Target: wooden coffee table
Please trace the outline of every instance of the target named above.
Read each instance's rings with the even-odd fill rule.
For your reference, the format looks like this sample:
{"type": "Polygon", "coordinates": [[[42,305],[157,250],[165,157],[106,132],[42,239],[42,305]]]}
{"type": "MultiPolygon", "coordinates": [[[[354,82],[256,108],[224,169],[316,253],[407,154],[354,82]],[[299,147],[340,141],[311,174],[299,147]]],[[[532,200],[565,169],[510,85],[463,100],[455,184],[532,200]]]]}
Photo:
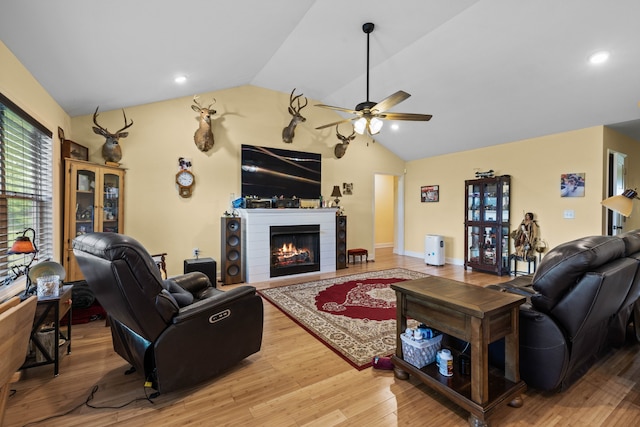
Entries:
{"type": "Polygon", "coordinates": [[[519,346],[518,333],[519,307],[526,299],[522,297],[433,276],[394,284],[390,287],[396,291],[397,303],[397,353],[392,357],[395,376],[400,379],[407,379],[411,374],[461,407],[470,412],[469,424],[473,426],[487,426],[486,419],[497,406],[504,403],[517,407],[522,406],[521,394],[527,388],[519,376],[519,346]],[[407,327],[407,318],[412,318],[446,334],[443,340],[443,348],[450,348],[454,356],[454,375],[450,377],[440,375],[435,362],[419,369],[404,360],[400,335],[407,327]],[[456,337],[469,343],[471,351],[471,372],[468,376],[460,372],[458,361],[459,353],[447,344],[446,335],[456,337]],[[505,337],[505,372],[489,368],[488,357],[488,344],[505,337]]]}

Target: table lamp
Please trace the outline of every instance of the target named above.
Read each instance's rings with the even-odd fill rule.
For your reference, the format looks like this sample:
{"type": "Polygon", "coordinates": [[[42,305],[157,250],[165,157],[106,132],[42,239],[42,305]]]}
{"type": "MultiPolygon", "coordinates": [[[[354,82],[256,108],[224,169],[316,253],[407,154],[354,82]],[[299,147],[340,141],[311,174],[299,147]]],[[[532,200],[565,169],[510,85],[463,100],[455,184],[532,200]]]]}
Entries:
{"type": "Polygon", "coordinates": [[[23,271],[18,271],[17,277],[24,273],[26,277],[26,284],[25,295],[30,294],[31,281],[29,275],[29,270],[31,265],[35,259],[35,255],[38,251],[35,241],[36,234],[34,228],[28,228],[21,232],[16,233],[22,236],[17,237],[11,248],[7,253],[8,255],[21,254],[25,255],[29,254],[33,254],[30,261],[25,265],[17,266],[18,270],[23,267],[23,271]],[[30,230],[33,234],[33,241],[26,235],[30,230]]]}
{"type": "Polygon", "coordinates": [[[342,196],[339,186],[335,185],[337,186],[333,186],[333,191],[332,189],[331,197],[335,197],[335,199],[334,201],[336,206],[340,205],[339,204],[339,197],[341,197],[342,196]]]}

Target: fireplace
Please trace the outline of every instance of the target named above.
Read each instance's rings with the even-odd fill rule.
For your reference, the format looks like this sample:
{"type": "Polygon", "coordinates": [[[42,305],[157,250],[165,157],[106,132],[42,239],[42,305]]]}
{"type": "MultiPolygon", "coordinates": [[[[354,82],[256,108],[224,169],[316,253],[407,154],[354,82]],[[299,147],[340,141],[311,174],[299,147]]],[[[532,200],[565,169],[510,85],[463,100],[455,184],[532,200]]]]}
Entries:
{"type": "Polygon", "coordinates": [[[285,226],[270,226],[270,277],[276,277],[309,272],[320,271],[320,225],[289,225],[285,226]]]}

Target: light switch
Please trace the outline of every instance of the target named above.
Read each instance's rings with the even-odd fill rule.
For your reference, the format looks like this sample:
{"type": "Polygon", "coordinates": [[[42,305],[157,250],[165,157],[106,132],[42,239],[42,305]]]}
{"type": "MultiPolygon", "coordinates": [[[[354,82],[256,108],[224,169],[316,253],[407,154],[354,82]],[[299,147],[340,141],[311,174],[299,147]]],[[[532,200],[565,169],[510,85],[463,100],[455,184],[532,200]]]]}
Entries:
{"type": "Polygon", "coordinates": [[[564,210],[564,215],[562,216],[566,219],[574,219],[575,217],[575,211],[571,209],[567,209],[569,210],[564,210]]]}

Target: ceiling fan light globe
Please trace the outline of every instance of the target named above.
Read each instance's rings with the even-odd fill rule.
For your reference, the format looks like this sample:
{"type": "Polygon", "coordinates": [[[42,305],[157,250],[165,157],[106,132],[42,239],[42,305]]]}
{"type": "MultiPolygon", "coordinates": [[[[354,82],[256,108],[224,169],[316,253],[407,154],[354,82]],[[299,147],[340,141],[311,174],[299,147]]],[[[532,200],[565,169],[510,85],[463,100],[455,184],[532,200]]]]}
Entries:
{"type": "Polygon", "coordinates": [[[367,120],[363,117],[354,122],[354,129],[357,133],[361,135],[365,133],[367,126],[367,120]]]}
{"type": "Polygon", "coordinates": [[[382,120],[375,117],[374,117],[370,120],[369,124],[369,128],[371,136],[372,135],[379,133],[383,126],[383,122],[382,120]]]}

